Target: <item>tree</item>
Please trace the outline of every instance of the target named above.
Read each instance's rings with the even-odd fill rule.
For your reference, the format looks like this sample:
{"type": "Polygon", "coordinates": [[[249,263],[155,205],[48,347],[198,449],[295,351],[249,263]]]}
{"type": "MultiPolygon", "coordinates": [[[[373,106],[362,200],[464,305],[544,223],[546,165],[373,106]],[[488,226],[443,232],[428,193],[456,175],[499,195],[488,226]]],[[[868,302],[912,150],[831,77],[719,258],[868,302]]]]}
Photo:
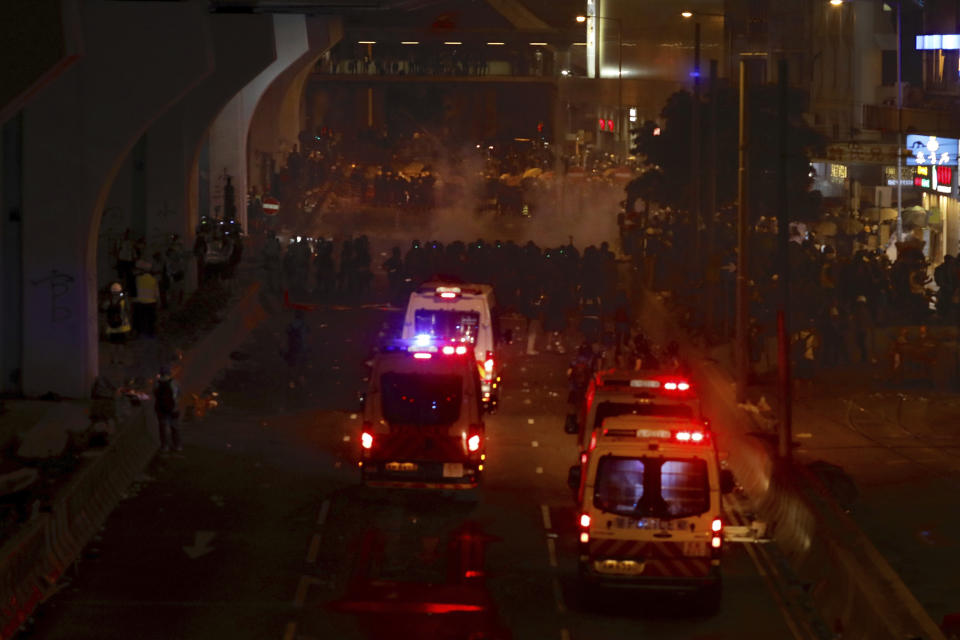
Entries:
{"type": "MultiPolygon", "coordinates": [[[[663,174],[663,204],[679,209],[691,209],[691,165],[692,97],[688,91],[678,91],[669,97],[661,113],[660,135],[654,135],[656,124],[647,121],[634,131],[634,153],[645,157],[648,164],[659,168],[663,174]]],[[[780,165],[778,88],[775,84],[751,88],[750,103],[750,210],[752,218],[777,215],[777,174],[780,165]]],[[[810,191],[812,180],[809,169],[809,158],[825,146],[825,138],[807,125],[803,117],[809,101],[804,91],[792,89],[789,99],[788,130],[787,191],[791,219],[800,220],[815,218],[819,214],[820,193],[810,191]]],[[[737,202],[739,92],[727,86],[717,91],[717,160],[716,164],[717,204],[719,210],[737,202]]],[[[711,134],[710,105],[708,100],[701,108],[701,156],[704,160],[703,177],[712,169],[706,163],[708,142],[711,134]]]]}

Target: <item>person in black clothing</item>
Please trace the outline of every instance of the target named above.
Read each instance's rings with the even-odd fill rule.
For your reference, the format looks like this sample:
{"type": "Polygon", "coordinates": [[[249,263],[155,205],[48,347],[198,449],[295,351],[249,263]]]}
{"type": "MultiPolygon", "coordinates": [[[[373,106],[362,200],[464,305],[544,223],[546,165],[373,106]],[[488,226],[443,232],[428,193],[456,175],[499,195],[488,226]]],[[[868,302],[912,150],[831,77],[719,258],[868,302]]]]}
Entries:
{"type": "Polygon", "coordinates": [[[386,271],[391,302],[396,301],[403,279],[403,264],[400,247],[394,246],[391,251],[391,255],[382,265],[382,270],[386,271]]]}
{"type": "Polygon", "coordinates": [[[172,378],[170,368],[164,364],[160,369],[154,385],[155,411],[158,421],[161,452],[173,451],[182,451],[182,447],[179,428],[179,407],[180,391],[178,383],[172,378]]]}

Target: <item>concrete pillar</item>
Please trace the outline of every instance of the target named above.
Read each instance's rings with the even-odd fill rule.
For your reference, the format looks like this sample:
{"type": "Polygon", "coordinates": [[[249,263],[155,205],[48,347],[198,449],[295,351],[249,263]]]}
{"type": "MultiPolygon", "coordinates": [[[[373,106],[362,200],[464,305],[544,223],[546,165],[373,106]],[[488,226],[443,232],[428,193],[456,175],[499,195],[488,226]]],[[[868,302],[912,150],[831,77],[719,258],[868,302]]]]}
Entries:
{"type": "Polygon", "coordinates": [[[22,387],[27,396],[51,391],[67,397],[87,397],[98,363],[97,250],[100,221],[112,184],[125,158],[149,125],[213,70],[205,6],[200,3],[121,3],[104,0],[74,0],[68,3],[78,15],[84,46],[80,59],[36,95],[23,110],[23,364],[22,387]]]}
{"type": "Polygon", "coordinates": [[[21,312],[22,270],[22,117],[18,114],[0,125],[0,218],[0,392],[19,393],[22,362],[22,346],[23,320],[21,312]]]}
{"type": "MultiPolygon", "coordinates": [[[[277,39],[281,42],[281,33],[285,34],[285,46],[282,51],[278,46],[278,63],[283,60],[284,66],[276,64],[264,72],[257,82],[263,81],[262,89],[258,93],[254,111],[249,121],[248,154],[248,180],[262,192],[265,185],[261,181],[262,165],[271,155],[281,167],[293,146],[299,144],[298,135],[307,125],[304,86],[318,59],[338,41],[343,33],[339,19],[323,18],[307,18],[296,26],[280,20],[277,16],[277,39]]],[[[242,190],[236,192],[242,196],[246,192],[247,183],[242,190]]]]}
{"type": "Polygon", "coordinates": [[[251,178],[262,191],[263,184],[259,182],[259,169],[268,156],[292,149],[300,124],[300,106],[303,80],[299,81],[295,108],[287,108],[287,115],[296,118],[292,123],[278,123],[288,91],[305,65],[311,65],[331,44],[340,27],[339,18],[308,18],[302,15],[276,15],[272,16],[276,48],[274,61],[257,75],[222,108],[210,129],[210,210],[215,215],[222,215],[224,208],[223,195],[224,175],[231,175],[236,197],[235,203],[241,225],[247,229],[245,198],[251,178]],[[311,39],[317,42],[317,49],[312,49],[311,39]],[[257,111],[263,114],[254,122],[257,111]]]}
{"type": "MultiPolygon", "coordinates": [[[[216,70],[151,127],[147,134],[147,175],[146,208],[151,239],[163,246],[169,234],[176,233],[182,238],[186,250],[191,250],[200,213],[200,160],[212,123],[228,102],[274,61],[276,56],[274,22],[269,15],[213,15],[206,17],[212,40],[216,70]]],[[[187,294],[196,287],[195,261],[188,259],[187,294]]]]}

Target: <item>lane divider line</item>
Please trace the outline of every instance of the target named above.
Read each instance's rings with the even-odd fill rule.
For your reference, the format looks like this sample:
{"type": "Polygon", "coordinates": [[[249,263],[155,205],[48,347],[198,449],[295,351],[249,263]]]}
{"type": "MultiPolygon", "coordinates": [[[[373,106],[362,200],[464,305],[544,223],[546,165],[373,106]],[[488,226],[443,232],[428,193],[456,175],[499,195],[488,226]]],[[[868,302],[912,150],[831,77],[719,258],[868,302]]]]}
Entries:
{"type": "Polygon", "coordinates": [[[552,585],[556,606],[558,613],[565,613],[566,611],[562,592],[558,578],[555,575],[552,580],[552,585]]]}
{"type": "MultiPolygon", "coordinates": [[[[797,640],[804,640],[817,637],[804,622],[796,619],[781,591],[783,579],[763,549],[754,549],[751,543],[743,543],[745,550],[762,578],[782,615],[793,637],[797,640]],[[801,633],[800,626],[804,628],[801,633]]],[[[745,521],[731,498],[723,497],[732,520],[738,525],[744,525],[745,521]]]]}
{"type": "Polygon", "coordinates": [[[312,564],[316,562],[321,542],[321,534],[315,533],[312,538],[308,550],[306,560],[307,563],[312,564]]]}
{"type": "Polygon", "coordinates": [[[296,623],[291,621],[287,623],[283,637],[283,640],[294,640],[296,631],[296,623]]]}
{"type": "Polygon", "coordinates": [[[321,527],[323,526],[327,517],[329,511],[330,505],[330,499],[325,499],[322,504],[319,512],[316,525],[321,527]]]}
{"type": "Polygon", "coordinates": [[[301,575],[297,588],[293,604],[295,608],[300,608],[303,606],[309,587],[314,584],[319,584],[321,581],[311,576],[301,575]]]}
{"type": "Polygon", "coordinates": [[[555,542],[553,538],[547,538],[546,542],[547,544],[550,565],[553,569],[558,567],[555,542]]]}
{"type": "Polygon", "coordinates": [[[541,510],[544,527],[547,531],[552,530],[552,525],[549,507],[545,504],[541,504],[541,510]]]}

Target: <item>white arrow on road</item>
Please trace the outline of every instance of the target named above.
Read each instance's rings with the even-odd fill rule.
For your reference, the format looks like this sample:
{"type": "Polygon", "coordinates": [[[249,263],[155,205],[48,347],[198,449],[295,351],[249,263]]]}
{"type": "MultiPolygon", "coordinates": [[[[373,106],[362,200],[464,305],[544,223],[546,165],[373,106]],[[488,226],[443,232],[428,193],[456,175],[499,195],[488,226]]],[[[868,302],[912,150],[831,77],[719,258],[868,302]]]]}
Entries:
{"type": "Polygon", "coordinates": [[[207,531],[197,531],[195,534],[195,543],[191,546],[183,546],[183,549],[190,559],[195,559],[213,550],[210,543],[215,536],[215,532],[207,531]]]}

